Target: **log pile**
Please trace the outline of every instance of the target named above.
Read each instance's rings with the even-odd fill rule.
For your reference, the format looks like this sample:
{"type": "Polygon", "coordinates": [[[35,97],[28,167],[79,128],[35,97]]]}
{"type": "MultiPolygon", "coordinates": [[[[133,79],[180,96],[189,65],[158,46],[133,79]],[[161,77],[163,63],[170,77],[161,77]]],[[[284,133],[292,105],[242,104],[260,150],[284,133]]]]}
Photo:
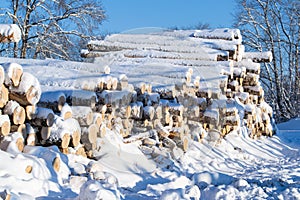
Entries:
{"type": "Polygon", "coordinates": [[[134,87],[136,95],[130,103],[131,113],[129,118],[133,120],[133,127],[130,135],[125,134],[126,142],[140,140],[147,152],[153,152],[145,147],[158,146],[180,147],[185,151],[191,139],[201,141],[207,135],[217,133],[221,139],[234,130],[239,132],[242,127],[246,127],[250,137],[257,138],[263,135],[272,136],[273,132],[271,123],[272,115],[272,109],[264,100],[264,92],[259,80],[261,62],[269,62],[273,59],[271,52],[245,52],[240,31],[236,29],[217,29],[215,30],[201,30],[187,32],[183,31],[133,35],[127,34],[114,34],[101,41],[90,41],[87,50],[82,51],[82,56],[88,58],[104,57],[112,52],[117,56],[116,61],[123,62],[142,63],[146,62],[145,66],[150,63],[164,62],[176,66],[180,65],[185,67],[185,72],[182,76],[183,81],[175,84],[173,88],[155,87],[149,80],[134,87]],[[213,83],[208,83],[201,78],[210,69],[215,74],[207,79],[218,79],[213,83]],[[124,59],[120,61],[117,55],[121,55],[124,59]]]}
{"type": "Polygon", "coordinates": [[[250,137],[257,138],[263,135],[272,136],[273,130],[271,123],[272,117],[272,109],[264,100],[264,92],[259,81],[260,67],[259,63],[271,60],[269,53],[253,54],[245,54],[239,30],[225,30],[215,31],[197,31],[192,34],[184,32],[178,32],[179,38],[171,33],[165,33],[161,36],[153,35],[116,35],[114,41],[110,36],[103,41],[90,43],[87,57],[109,54],[113,51],[120,54],[122,58],[134,62],[140,59],[159,61],[177,65],[181,64],[183,71],[179,79],[170,86],[153,85],[151,80],[144,79],[138,83],[132,84],[130,74],[114,75],[108,65],[103,72],[97,79],[82,84],[82,88],[72,90],[48,91],[41,93],[37,79],[33,76],[23,71],[22,67],[16,64],[5,65],[0,70],[0,81],[2,80],[0,107],[2,111],[0,117],[1,149],[13,148],[21,150],[26,145],[57,145],[62,152],[92,157],[101,147],[100,140],[113,132],[119,134],[123,139],[124,143],[138,143],[142,151],[150,155],[155,159],[160,159],[162,154],[170,155],[175,159],[180,157],[188,148],[191,141],[201,142],[206,139],[209,141],[218,142],[232,132],[239,132],[243,126],[247,129],[250,137]],[[179,42],[184,47],[178,48],[175,41],[179,42]],[[203,76],[210,71],[210,77],[203,76]],[[163,44],[160,40],[161,37],[165,40],[163,44]],[[198,48],[196,44],[202,44],[198,48]],[[186,40],[182,39],[185,34],[186,40]]]}

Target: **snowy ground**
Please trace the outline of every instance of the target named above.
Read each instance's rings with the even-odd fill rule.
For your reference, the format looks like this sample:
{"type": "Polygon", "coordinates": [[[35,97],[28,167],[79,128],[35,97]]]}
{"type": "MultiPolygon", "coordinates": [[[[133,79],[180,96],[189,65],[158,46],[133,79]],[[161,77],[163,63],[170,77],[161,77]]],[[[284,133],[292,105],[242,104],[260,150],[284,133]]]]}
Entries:
{"type": "MultiPolygon", "coordinates": [[[[108,132],[105,137],[97,142],[102,145],[97,156],[97,161],[87,159],[72,155],[61,154],[56,147],[43,148],[39,147],[25,148],[25,153],[15,155],[13,149],[9,154],[0,150],[0,196],[6,192],[11,194],[13,199],[147,199],[296,199],[300,199],[300,120],[296,119],[278,126],[279,129],[274,137],[270,138],[263,137],[257,140],[250,139],[244,130],[230,134],[223,140],[219,140],[213,137],[208,137],[201,143],[193,142],[190,146],[188,151],[176,161],[169,155],[158,155],[153,159],[148,159],[149,152],[140,150],[137,144],[124,144],[117,132],[108,132]],[[60,157],[62,161],[59,172],[55,172],[52,167],[52,162],[55,157],[60,157]],[[25,169],[29,165],[33,167],[31,173],[26,173],[25,169]]],[[[0,63],[16,61],[23,66],[25,71],[32,73],[38,78],[44,90],[73,89],[79,87],[84,81],[96,79],[98,74],[102,73],[105,65],[46,60],[42,61],[1,58],[0,63]]],[[[150,78],[157,77],[161,79],[166,78],[165,73],[162,77],[156,69],[150,78]]],[[[131,74],[134,81],[139,79],[138,72],[131,74]]],[[[124,70],[115,68],[115,73],[120,73],[124,70]]]]}

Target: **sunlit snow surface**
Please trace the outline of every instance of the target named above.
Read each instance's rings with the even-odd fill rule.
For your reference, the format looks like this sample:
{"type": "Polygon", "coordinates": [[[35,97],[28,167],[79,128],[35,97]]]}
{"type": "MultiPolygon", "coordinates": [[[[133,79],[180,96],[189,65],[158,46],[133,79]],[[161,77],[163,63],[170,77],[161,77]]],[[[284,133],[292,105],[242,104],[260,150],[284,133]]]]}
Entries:
{"type": "MultiPolygon", "coordinates": [[[[106,136],[98,141],[102,145],[97,155],[98,161],[91,160],[72,155],[62,155],[56,147],[27,149],[23,154],[16,154],[0,151],[0,192],[5,190],[12,195],[13,199],[151,199],[300,199],[300,120],[296,119],[278,126],[279,129],[274,137],[270,138],[263,137],[257,140],[250,139],[244,129],[237,133],[231,133],[222,141],[209,138],[200,143],[195,142],[190,144],[189,150],[178,160],[173,160],[170,155],[164,155],[158,156],[154,159],[149,159],[148,155],[141,152],[138,143],[123,144],[119,133],[107,131],[106,136]],[[51,166],[54,157],[60,157],[62,161],[60,171],[56,173],[51,166]],[[25,168],[30,164],[33,168],[32,173],[26,173],[25,168]],[[94,168],[89,167],[96,163],[94,168]]],[[[40,82],[43,91],[73,89],[79,88],[84,81],[97,79],[98,75],[103,73],[105,65],[110,63],[95,64],[68,62],[53,60],[25,60],[1,58],[1,63],[10,62],[16,62],[22,65],[25,71],[34,74],[40,82]]],[[[187,70],[170,66],[169,68],[151,67],[151,72],[132,67],[130,62],[123,66],[117,65],[110,66],[112,74],[118,75],[126,73],[132,82],[137,82],[146,75],[151,79],[163,84],[172,83],[170,78],[180,79],[179,73],[187,70]]]]}

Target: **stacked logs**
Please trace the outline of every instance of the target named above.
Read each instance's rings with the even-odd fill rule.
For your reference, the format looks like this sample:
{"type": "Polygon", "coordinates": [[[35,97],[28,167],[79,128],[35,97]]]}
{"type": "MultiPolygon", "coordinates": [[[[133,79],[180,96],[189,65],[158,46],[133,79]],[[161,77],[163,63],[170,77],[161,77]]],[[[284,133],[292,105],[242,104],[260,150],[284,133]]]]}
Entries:
{"type": "Polygon", "coordinates": [[[240,33],[238,29],[218,29],[216,30],[199,30],[192,33],[183,31],[174,32],[167,32],[160,34],[139,35],[115,34],[106,38],[102,41],[91,41],[88,45],[88,50],[83,52],[83,57],[101,57],[112,52],[116,55],[121,55],[125,57],[124,61],[128,61],[140,63],[163,62],[167,62],[174,65],[190,66],[185,75],[185,80],[181,83],[175,84],[173,88],[154,87],[148,86],[151,81],[134,86],[136,96],[130,104],[132,110],[130,118],[134,120],[131,135],[125,134],[126,142],[140,140],[148,147],[157,145],[182,147],[185,151],[187,144],[190,139],[201,141],[206,135],[210,136],[217,132],[221,138],[233,131],[239,131],[241,127],[246,127],[250,136],[256,138],[262,135],[272,136],[273,132],[271,123],[272,115],[272,109],[264,100],[264,93],[259,81],[260,69],[260,62],[269,62],[273,59],[271,52],[245,52],[240,33]],[[218,71],[213,78],[218,79],[218,83],[212,86],[206,85],[205,80],[200,80],[201,73],[206,70],[213,70],[218,71]],[[205,51],[210,54],[198,54],[207,47],[217,51],[205,51]],[[224,67],[224,61],[228,61],[228,67],[224,67]],[[200,49],[195,49],[198,44],[200,49]]]}
{"type": "MultiPolygon", "coordinates": [[[[125,143],[137,142],[143,151],[156,159],[160,159],[162,154],[170,154],[175,158],[179,158],[188,148],[192,140],[202,142],[205,138],[209,141],[217,142],[231,132],[235,131],[239,132],[241,127],[247,128],[250,136],[254,138],[264,135],[271,136],[273,131],[271,124],[272,110],[264,100],[264,93],[259,81],[260,64],[255,62],[271,59],[252,54],[243,57],[243,49],[238,31],[234,31],[230,35],[224,34],[219,35],[212,32],[199,32],[191,37],[196,40],[202,37],[201,44],[207,45],[207,40],[213,39],[211,45],[218,50],[216,55],[223,54],[228,46],[227,66],[219,58],[207,59],[205,66],[212,65],[211,69],[216,70],[216,81],[210,85],[201,79],[201,65],[185,67],[186,71],[181,82],[167,87],[152,85],[148,82],[140,82],[134,85],[129,82],[129,78],[123,74],[118,77],[110,73],[110,67],[106,66],[103,74],[99,75],[97,79],[83,83],[81,88],[74,90],[48,91],[41,93],[38,82],[33,76],[23,71],[22,67],[16,64],[4,65],[3,70],[2,83],[0,105],[2,112],[0,117],[1,135],[1,149],[9,149],[11,142],[21,150],[24,145],[57,145],[62,152],[92,157],[101,147],[100,139],[105,137],[112,132],[119,134],[125,143]],[[218,37],[226,41],[225,45],[218,45],[217,41],[218,37]]],[[[129,45],[125,35],[124,40],[99,46],[105,50],[110,49],[116,45],[129,45]]],[[[171,41],[164,44],[164,48],[158,48],[159,41],[154,45],[148,47],[171,51],[175,49],[171,41]]],[[[181,38],[182,45],[193,46],[194,39],[183,43],[181,38]]],[[[141,44],[135,43],[131,48],[149,43],[145,41],[141,44]]],[[[186,50],[181,56],[186,56],[190,52],[186,50]]],[[[169,59],[169,57],[159,58],[153,59],[169,59]]],[[[136,59],[134,56],[126,59],[136,59]]],[[[148,39],[143,36],[141,40],[148,39]]]]}
{"type": "Polygon", "coordinates": [[[5,150],[12,147],[10,146],[17,146],[18,149],[22,151],[24,144],[35,144],[35,131],[28,122],[32,120],[37,122],[43,120],[35,116],[32,115],[35,107],[40,98],[41,92],[40,84],[36,78],[31,74],[23,71],[22,66],[16,63],[6,63],[0,67],[1,101],[1,105],[0,106],[1,110],[0,121],[1,130],[0,134],[1,140],[0,149],[5,150]]]}

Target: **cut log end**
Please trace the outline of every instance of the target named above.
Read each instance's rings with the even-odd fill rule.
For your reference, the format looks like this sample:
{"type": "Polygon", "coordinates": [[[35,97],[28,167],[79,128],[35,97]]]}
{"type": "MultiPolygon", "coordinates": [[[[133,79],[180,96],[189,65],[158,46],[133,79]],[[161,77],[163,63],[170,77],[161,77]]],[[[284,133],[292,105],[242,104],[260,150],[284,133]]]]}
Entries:
{"type": "Polygon", "coordinates": [[[16,145],[19,151],[22,152],[24,148],[24,142],[23,138],[18,138],[16,141],[16,145]]]}
{"type": "Polygon", "coordinates": [[[32,167],[33,166],[29,165],[25,168],[25,172],[29,174],[32,172],[32,167]]]}
{"type": "Polygon", "coordinates": [[[21,77],[23,73],[23,70],[19,68],[14,68],[12,74],[11,80],[13,84],[14,87],[18,87],[20,83],[21,77]]]}
{"type": "Polygon", "coordinates": [[[53,160],[52,165],[55,172],[59,172],[60,168],[60,166],[61,162],[59,157],[57,157],[53,160]]]}
{"type": "Polygon", "coordinates": [[[80,145],[80,141],[81,137],[80,133],[77,129],[74,133],[73,131],[72,138],[72,144],[75,148],[76,147],[80,145]]]}
{"type": "Polygon", "coordinates": [[[21,107],[16,108],[13,113],[13,123],[17,125],[22,124],[25,122],[26,117],[26,113],[24,108],[20,106],[21,107]]]}
{"type": "Polygon", "coordinates": [[[69,146],[70,140],[71,139],[70,134],[66,133],[65,133],[62,138],[61,144],[61,148],[65,149],[66,148],[69,146]]]}
{"type": "Polygon", "coordinates": [[[3,136],[7,136],[10,132],[11,126],[9,121],[4,121],[6,122],[3,122],[1,127],[0,128],[2,137],[3,136]]]}

